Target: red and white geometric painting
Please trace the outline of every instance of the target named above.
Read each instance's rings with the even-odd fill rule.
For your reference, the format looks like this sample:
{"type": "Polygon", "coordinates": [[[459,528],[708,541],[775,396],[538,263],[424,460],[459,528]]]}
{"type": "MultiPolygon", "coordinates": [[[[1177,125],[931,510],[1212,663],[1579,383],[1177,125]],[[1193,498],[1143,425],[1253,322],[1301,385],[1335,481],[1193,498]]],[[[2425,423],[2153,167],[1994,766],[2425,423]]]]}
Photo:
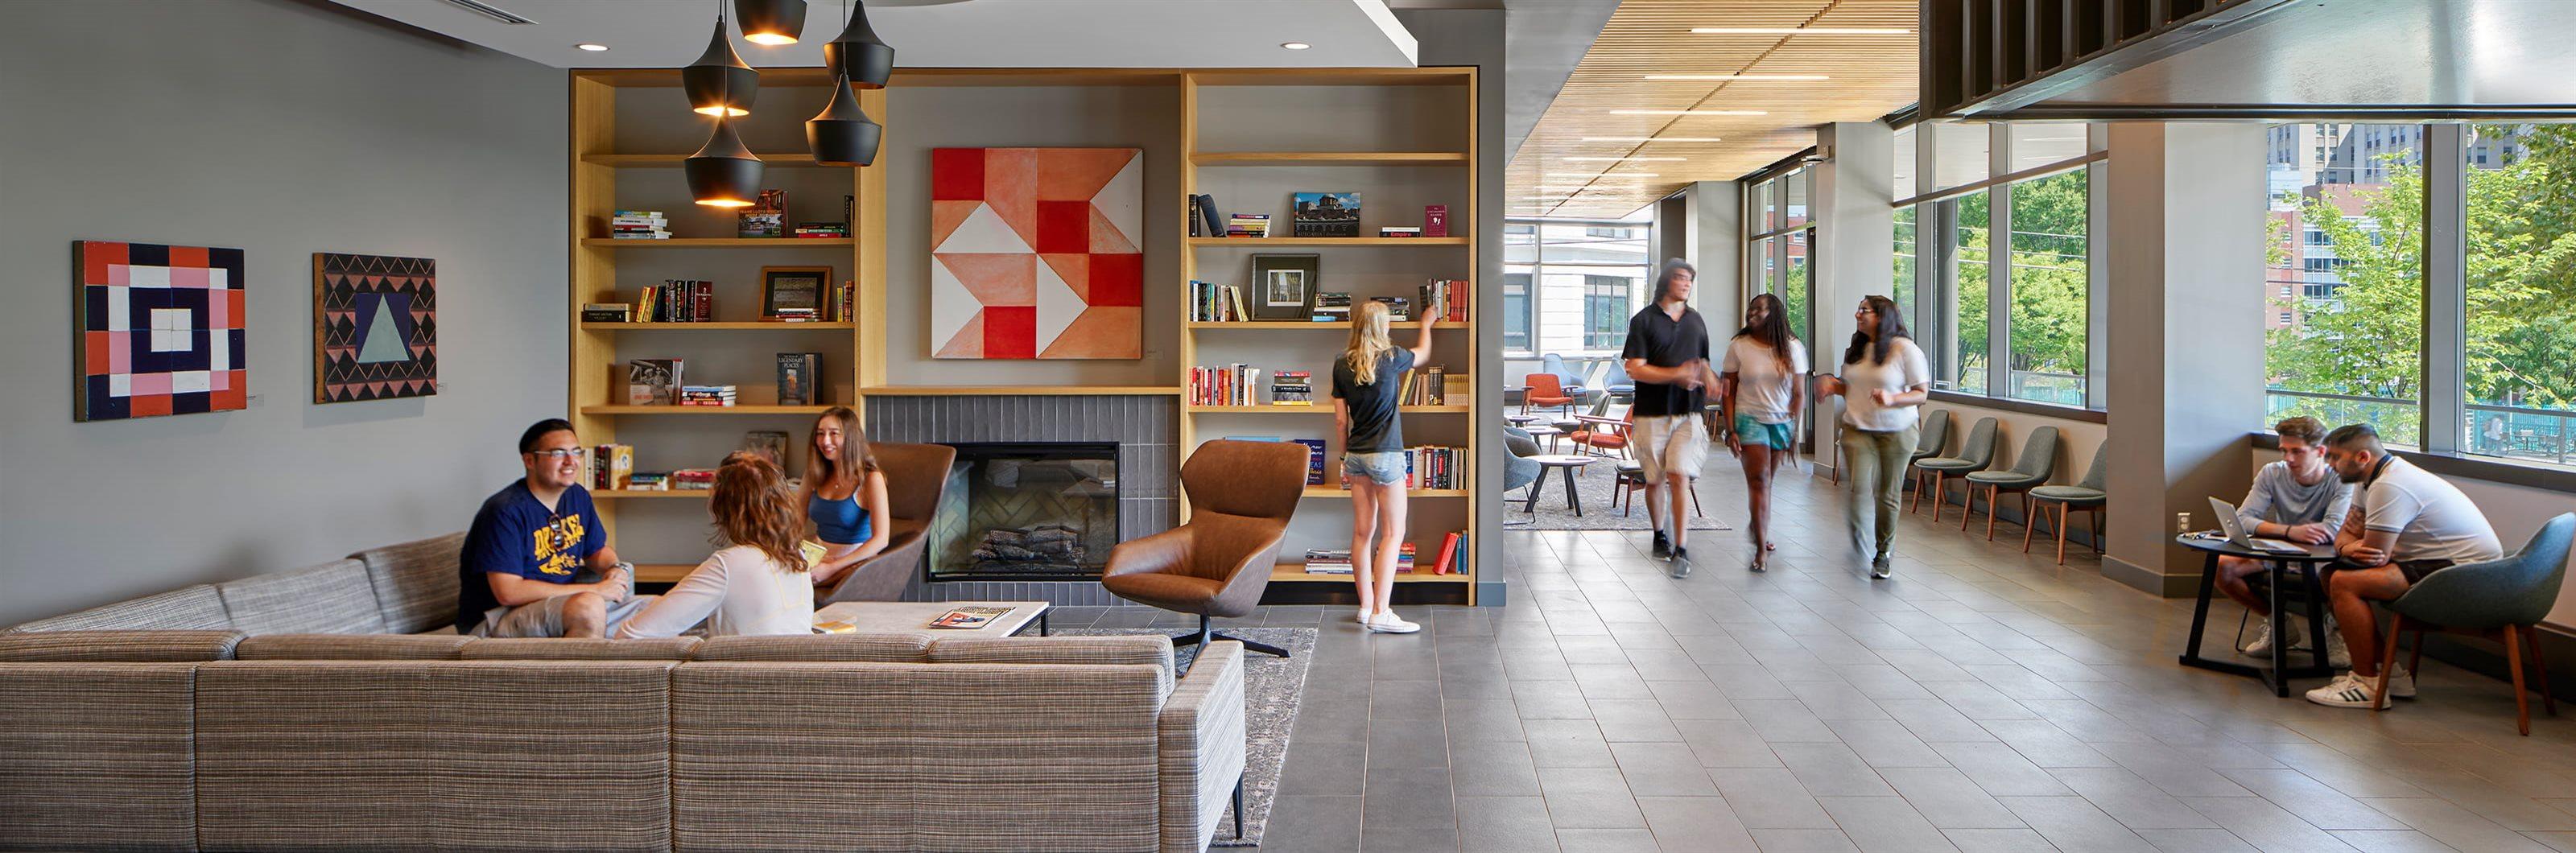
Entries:
{"type": "Polygon", "coordinates": [[[98,421],[246,409],[247,379],[244,255],[240,249],[99,241],[75,241],[75,420],[98,421]]]}
{"type": "Polygon", "coordinates": [[[1135,359],[1141,356],[1143,151],[1135,148],[939,148],[932,151],[931,336],[934,357],[964,359],[1135,359]]]}

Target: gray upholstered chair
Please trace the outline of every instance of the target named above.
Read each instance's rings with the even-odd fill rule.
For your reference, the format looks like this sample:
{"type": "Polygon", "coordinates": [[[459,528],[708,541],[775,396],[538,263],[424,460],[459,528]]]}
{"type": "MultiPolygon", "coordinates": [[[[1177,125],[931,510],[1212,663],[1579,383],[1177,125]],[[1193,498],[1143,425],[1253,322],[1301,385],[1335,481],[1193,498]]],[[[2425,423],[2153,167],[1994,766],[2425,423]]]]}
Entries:
{"type": "Polygon", "coordinates": [[[1946,497],[1945,478],[1983,470],[1990,466],[1995,449],[1998,420],[1992,417],[1984,417],[1975,422],[1958,455],[1918,459],[1914,464],[1916,482],[1918,487],[1915,502],[1917,508],[1928,491],[1934,503],[1934,519],[1936,523],[1946,497]],[[1930,478],[1929,489],[1922,488],[1925,476],[1930,478]]]}
{"type": "MultiPolygon", "coordinates": [[[[1924,409],[1921,414],[1919,425],[1920,429],[1917,447],[1910,454],[1908,460],[1908,472],[1912,473],[1912,465],[1924,459],[1939,456],[1946,447],[1949,430],[1952,420],[1950,411],[1945,409],[1924,409]]],[[[1844,458],[1840,440],[1844,427],[1838,418],[1836,422],[1835,453],[1836,459],[1832,481],[1839,484],[1844,458]]]]}
{"type": "Polygon", "coordinates": [[[2024,554],[2029,552],[2035,519],[2046,517],[2048,507],[2053,504],[2058,513],[2052,524],[2057,543],[2056,563],[2063,566],[2069,511],[2079,509],[2088,512],[2088,527],[2097,555],[2102,553],[2101,512],[2107,500],[2105,467],[2111,447],[2107,441],[2097,448],[2087,472],[2079,483],[2074,485],[2044,485],[2033,488],[2025,496],[2027,502],[2045,502],[2026,508],[2024,554]]]}
{"type": "MultiPolygon", "coordinates": [[[[1528,457],[1541,455],[1541,451],[1533,436],[1520,428],[1507,426],[1504,429],[1504,445],[1508,451],[1503,460],[1503,479],[1502,490],[1506,492],[1525,487],[1534,487],[1542,468],[1528,457]]],[[[1506,521],[1506,526],[1532,523],[1527,519],[1519,521],[1506,521]]]]}
{"type": "Polygon", "coordinates": [[[2405,593],[2385,606],[2394,614],[2389,628],[2376,689],[2376,709],[2385,710],[2388,682],[2400,632],[2411,628],[2415,634],[2409,672],[2419,671],[2425,630],[2467,634],[2502,641],[2513,686],[2520,734],[2530,734],[2530,720],[2521,653],[2527,646],[2547,713],[2556,714],[2536,625],[2546,617],[2557,599],[2565,574],[2572,539],[2576,539],[2576,513],[2562,513],[2545,523],[2520,551],[2496,560],[2447,568],[2425,576],[2405,593]]]}
{"type": "Polygon", "coordinates": [[[2000,493],[2021,494],[2026,527],[2030,510],[2027,491],[2045,484],[2054,474],[2060,431],[2054,426],[2042,426],[2034,429],[2025,439],[2021,454],[2013,468],[2000,471],[1974,471],[1966,475],[1968,495],[1964,496],[1962,530],[1967,530],[1974,507],[1974,490],[1981,485],[1987,489],[1988,541],[1993,541],[2000,493]]]}
{"type": "Polygon", "coordinates": [[[887,481],[889,518],[880,522],[890,525],[891,543],[877,555],[846,570],[829,590],[819,590],[816,599],[818,605],[849,601],[898,601],[911,580],[921,574],[926,555],[927,530],[942,500],[956,454],[955,448],[938,444],[875,442],[868,445],[887,481]]]}

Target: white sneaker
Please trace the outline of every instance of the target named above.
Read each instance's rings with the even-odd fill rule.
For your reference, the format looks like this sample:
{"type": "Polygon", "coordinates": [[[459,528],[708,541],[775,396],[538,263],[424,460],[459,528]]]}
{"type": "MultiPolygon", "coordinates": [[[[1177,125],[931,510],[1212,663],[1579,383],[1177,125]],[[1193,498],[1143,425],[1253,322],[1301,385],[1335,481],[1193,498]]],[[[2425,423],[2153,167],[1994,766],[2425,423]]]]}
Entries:
{"type": "Polygon", "coordinates": [[[1422,628],[1419,624],[1404,620],[1392,611],[1382,611],[1363,624],[1369,631],[1387,633],[1406,634],[1418,632],[1422,628]]]}
{"type": "Polygon", "coordinates": [[[2365,678],[2347,670],[2325,685],[2307,692],[2305,696],[2311,702],[2332,707],[2355,708],[2371,708],[2375,706],[2373,690],[2376,678],[2365,678]]]}
{"type": "Polygon", "coordinates": [[[2274,640],[2270,619],[2265,618],[2256,620],[2254,639],[2240,649],[2241,653],[2250,657],[2268,657],[2274,640]]]}
{"type": "MultiPolygon", "coordinates": [[[[2350,668],[2351,660],[2346,642],[2341,636],[2337,626],[2330,619],[2326,624],[2327,654],[2329,668],[2350,668]]],[[[2392,674],[2391,695],[2396,696],[2408,696],[2412,695],[2411,680],[2408,689],[2401,693],[2395,687],[2394,679],[2401,676],[2392,674]]]]}
{"type": "Polygon", "coordinates": [[[1369,622],[1369,611],[1362,609],[1357,609],[1354,613],[1354,622],[1364,626],[1369,622]]]}
{"type": "Polygon", "coordinates": [[[2389,668],[2389,676],[2388,693],[2392,698],[2411,699],[2415,697],[2416,693],[2414,678],[2404,667],[2393,662],[2383,664],[2389,668]]]}

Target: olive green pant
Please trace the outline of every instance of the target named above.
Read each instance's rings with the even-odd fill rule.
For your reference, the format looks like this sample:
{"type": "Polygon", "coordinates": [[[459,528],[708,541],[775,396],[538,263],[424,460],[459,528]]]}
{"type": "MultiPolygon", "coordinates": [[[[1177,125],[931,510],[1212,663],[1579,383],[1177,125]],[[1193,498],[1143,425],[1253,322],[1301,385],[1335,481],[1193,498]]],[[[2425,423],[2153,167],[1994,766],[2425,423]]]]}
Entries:
{"type": "Polygon", "coordinates": [[[1854,545],[1874,543],[1874,556],[1889,555],[1895,531],[1909,459],[1919,440],[1919,425],[1892,432],[1874,432],[1844,426],[1840,441],[1849,471],[1846,519],[1854,545]]]}

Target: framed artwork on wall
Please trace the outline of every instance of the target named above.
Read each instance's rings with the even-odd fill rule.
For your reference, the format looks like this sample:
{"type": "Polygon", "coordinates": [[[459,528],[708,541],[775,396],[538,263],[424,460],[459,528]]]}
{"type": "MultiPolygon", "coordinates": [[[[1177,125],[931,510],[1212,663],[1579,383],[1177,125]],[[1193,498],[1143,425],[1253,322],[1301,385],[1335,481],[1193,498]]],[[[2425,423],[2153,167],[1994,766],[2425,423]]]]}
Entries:
{"type": "Polygon", "coordinates": [[[762,316],[766,321],[792,318],[814,320],[825,318],[824,297],[833,280],[833,268],[828,266],[763,266],[762,271],[762,316]]]}
{"type": "Polygon", "coordinates": [[[247,396],[246,323],[244,255],[240,249],[99,241],[74,241],[74,418],[83,422],[245,409],[247,396]]]}
{"type": "Polygon", "coordinates": [[[1143,151],[1135,148],[941,148],[931,151],[931,356],[958,359],[1135,359],[1141,357],[1143,278],[1143,151]]]}
{"type": "Polygon", "coordinates": [[[351,254],[314,253],[315,374],[314,402],[320,404],[436,395],[438,390],[435,261],[431,259],[351,254]]]}
{"type": "Polygon", "coordinates": [[[1264,321],[1303,321],[1309,319],[1309,311],[1319,283],[1319,254],[1254,254],[1252,259],[1256,298],[1253,307],[1253,319],[1264,321]]]}

